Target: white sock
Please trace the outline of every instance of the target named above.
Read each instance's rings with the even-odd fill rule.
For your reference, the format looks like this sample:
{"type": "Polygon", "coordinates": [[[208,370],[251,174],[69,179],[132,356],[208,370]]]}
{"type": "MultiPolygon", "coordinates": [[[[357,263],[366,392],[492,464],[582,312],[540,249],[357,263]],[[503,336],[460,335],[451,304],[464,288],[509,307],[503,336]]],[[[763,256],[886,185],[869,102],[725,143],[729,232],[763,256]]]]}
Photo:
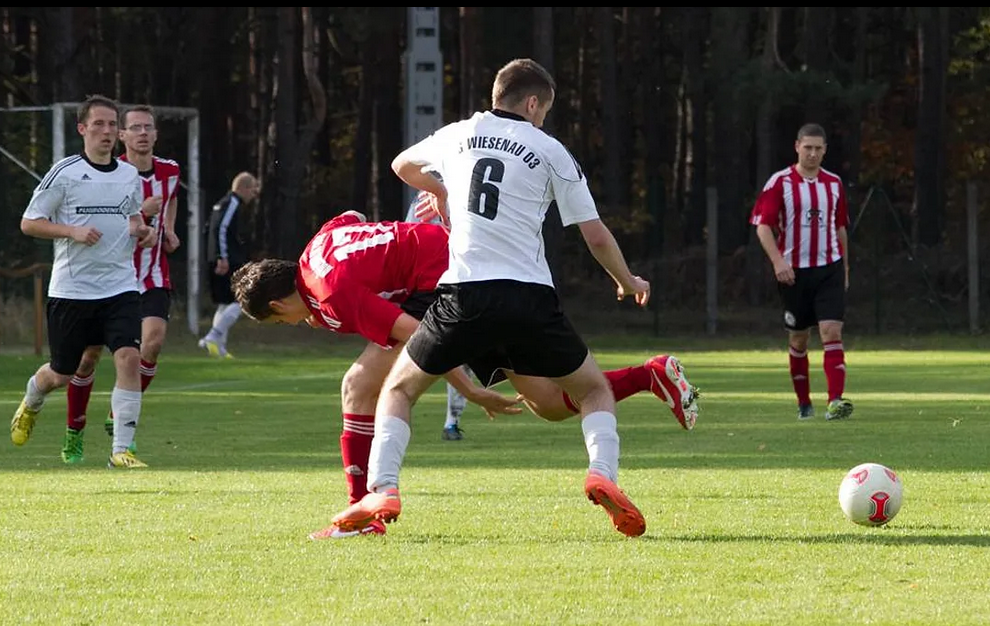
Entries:
{"type": "Polygon", "coordinates": [[[47,394],[41,392],[37,386],[35,376],[32,376],[28,381],[26,387],[26,392],[24,398],[27,407],[35,411],[40,410],[45,400],[47,394]]]}
{"type": "Polygon", "coordinates": [[[218,304],[212,319],[212,327],[204,338],[205,341],[220,343],[223,338],[223,333],[217,329],[222,323],[223,315],[226,309],[232,305],[228,304],[218,304]]]}
{"type": "Polygon", "coordinates": [[[125,451],[133,443],[137,425],[140,416],[142,395],[140,391],[125,390],[115,386],[112,391],[111,398],[111,409],[114,415],[113,434],[113,445],[112,450],[113,454],[125,451]]]}
{"type": "Polygon", "coordinates": [[[220,319],[214,322],[214,328],[220,335],[223,339],[225,345],[228,332],[231,327],[235,324],[242,314],[242,310],[238,303],[234,303],[227,306],[220,315],[220,319]]]}
{"type": "Polygon", "coordinates": [[[613,482],[617,482],[619,455],[620,448],[616,417],[612,414],[604,411],[591,413],[584,418],[581,423],[589,458],[589,471],[595,471],[605,476],[613,482]]]}
{"type": "Polygon", "coordinates": [[[375,417],[375,434],[372,442],[369,459],[367,483],[369,492],[380,492],[390,488],[398,488],[399,473],[411,436],[411,430],[409,424],[396,416],[375,417]]]}
{"type": "Polygon", "coordinates": [[[465,408],[467,400],[454,386],[448,383],[447,386],[447,411],[444,429],[458,425],[461,416],[465,408]]]}

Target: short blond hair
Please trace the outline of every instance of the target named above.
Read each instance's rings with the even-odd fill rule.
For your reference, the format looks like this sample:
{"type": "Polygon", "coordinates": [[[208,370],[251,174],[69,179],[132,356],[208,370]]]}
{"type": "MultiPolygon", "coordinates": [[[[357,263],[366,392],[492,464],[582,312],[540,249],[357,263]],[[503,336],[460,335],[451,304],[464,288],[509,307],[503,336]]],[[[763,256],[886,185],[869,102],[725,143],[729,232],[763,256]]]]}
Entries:
{"type": "Polygon", "coordinates": [[[259,183],[254,175],[246,171],[238,173],[233,179],[231,186],[231,191],[237,192],[243,190],[248,187],[256,186],[259,183]]]}

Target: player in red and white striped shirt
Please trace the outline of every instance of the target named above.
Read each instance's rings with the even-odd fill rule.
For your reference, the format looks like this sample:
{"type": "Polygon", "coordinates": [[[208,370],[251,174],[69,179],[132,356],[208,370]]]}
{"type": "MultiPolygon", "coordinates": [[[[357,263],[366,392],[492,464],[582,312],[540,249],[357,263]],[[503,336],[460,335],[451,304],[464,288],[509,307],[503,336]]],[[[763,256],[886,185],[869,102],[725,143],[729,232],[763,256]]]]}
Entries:
{"type": "Polygon", "coordinates": [[[827,380],[829,402],[825,418],[831,420],[849,417],[854,409],[852,403],[843,397],[846,373],[842,336],[846,292],[849,279],[848,241],[847,228],[849,222],[845,190],[840,177],[820,167],[827,149],[825,130],[818,124],[806,124],[799,129],[795,143],[797,163],[772,175],[757,198],[751,217],[761,244],[772,265],[778,284],[784,311],[784,324],[789,333],[790,371],[799,406],[798,419],[811,419],[814,415],[810,392],[807,350],[811,326],[817,325],[823,346],[824,369],[827,380]]]}
{"type": "MultiPolygon", "coordinates": [[[[143,213],[145,223],[157,229],[159,243],[151,248],[136,248],[133,258],[141,301],[142,328],[140,374],[142,392],[148,387],[157,372],[157,361],[165,339],[171,300],[171,285],[167,255],[179,247],[181,242],[175,231],[180,172],[179,163],[153,155],[153,151],[157,138],[154,110],[150,106],[140,105],[126,109],[121,116],[119,137],[126,150],[119,158],[132,164],[139,170],[145,198],[161,199],[157,214],[143,213]]],[[[102,346],[90,346],[85,352],[79,366],[68,387],[67,428],[78,433],[85,427],[88,403],[93,384],[94,371],[102,352],[102,346]]],[[[82,457],[63,449],[63,460],[67,462],[79,462],[82,457]]],[[[112,415],[107,417],[106,424],[108,432],[112,432],[112,415]]]]}

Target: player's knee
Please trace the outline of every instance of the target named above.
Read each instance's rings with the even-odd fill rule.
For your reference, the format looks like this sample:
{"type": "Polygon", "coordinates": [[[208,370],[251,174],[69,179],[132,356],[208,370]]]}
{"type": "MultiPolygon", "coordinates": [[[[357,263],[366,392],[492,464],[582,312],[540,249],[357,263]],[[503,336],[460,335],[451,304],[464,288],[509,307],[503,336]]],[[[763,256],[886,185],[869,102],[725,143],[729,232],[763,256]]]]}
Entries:
{"type": "Polygon", "coordinates": [[[142,344],[140,354],[143,360],[150,363],[156,363],[161,352],[164,342],[164,334],[160,333],[152,333],[142,340],[142,344]]]}
{"type": "Polygon", "coordinates": [[[135,348],[129,347],[120,348],[114,352],[114,363],[118,371],[128,371],[132,370],[137,371],[140,365],[140,360],[141,356],[139,351],[135,348]]]}
{"type": "Polygon", "coordinates": [[[361,371],[352,367],[343,376],[341,384],[341,393],[342,403],[345,407],[361,405],[372,405],[372,410],[377,400],[378,392],[381,387],[382,380],[374,380],[361,371]]]}

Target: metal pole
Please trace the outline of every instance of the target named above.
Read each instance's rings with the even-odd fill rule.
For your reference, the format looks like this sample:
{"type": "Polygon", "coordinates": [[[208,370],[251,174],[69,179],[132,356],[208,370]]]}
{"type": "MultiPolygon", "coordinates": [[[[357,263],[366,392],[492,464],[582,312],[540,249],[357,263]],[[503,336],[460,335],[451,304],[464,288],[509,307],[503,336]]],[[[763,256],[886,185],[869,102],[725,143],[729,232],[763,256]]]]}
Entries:
{"type": "Polygon", "coordinates": [[[708,335],[715,335],[717,327],[717,275],[718,253],[718,196],[716,187],[707,187],[707,241],[706,286],[707,318],[706,327],[708,335]]]}
{"type": "Polygon", "coordinates": [[[52,166],[65,157],[65,118],[63,105],[60,103],[55,103],[52,107],[53,118],[52,119],[52,132],[53,136],[52,155],[52,166]]]}
{"type": "Polygon", "coordinates": [[[968,181],[966,189],[967,219],[968,283],[970,332],[976,334],[979,330],[979,298],[980,294],[979,277],[978,221],[977,187],[975,181],[968,181]]]}
{"type": "Polygon", "coordinates": [[[200,198],[200,156],[199,152],[200,120],[198,113],[188,119],[187,135],[188,141],[188,186],[187,207],[189,212],[187,226],[187,321],[190,332],[195,336],[199,335],[200,295],[200,279],[202,274],[201,243],[201,234],[202,214],[200,198]]]}

